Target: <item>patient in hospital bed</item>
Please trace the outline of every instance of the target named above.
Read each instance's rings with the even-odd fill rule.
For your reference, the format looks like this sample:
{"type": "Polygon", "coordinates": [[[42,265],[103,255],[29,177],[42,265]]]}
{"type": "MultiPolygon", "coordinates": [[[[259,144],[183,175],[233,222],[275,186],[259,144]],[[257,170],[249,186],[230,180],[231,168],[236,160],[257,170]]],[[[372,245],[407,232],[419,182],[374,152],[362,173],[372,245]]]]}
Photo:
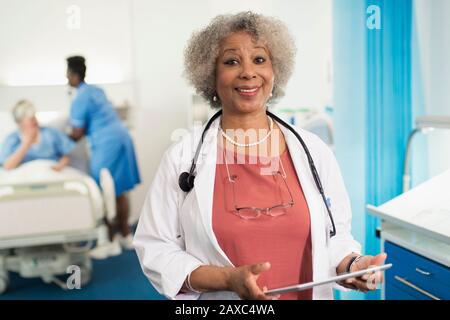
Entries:
{"type": "Polygon", "coordinates": [[[63,133],[55,129],[46,127],[40,127],[35,115],[36,110],[33,104],[26,100],[20,100],[14,107],[12,112],[15,121],[20,129],[8,135],[2,145],[0,152],[0,164],[6,170],[14,169],[24,163],[35,160],[53,160],[52,170],[59,171],[69,164],[69,159],[68,155],[76,144],[63,133]]]}

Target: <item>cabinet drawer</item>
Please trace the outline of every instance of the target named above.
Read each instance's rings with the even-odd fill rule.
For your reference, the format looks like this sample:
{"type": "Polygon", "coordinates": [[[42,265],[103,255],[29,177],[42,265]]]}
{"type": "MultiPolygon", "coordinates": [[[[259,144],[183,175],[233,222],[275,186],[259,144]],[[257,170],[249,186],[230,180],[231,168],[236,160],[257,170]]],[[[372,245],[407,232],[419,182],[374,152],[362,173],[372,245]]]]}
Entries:
{"type": "Polygon", "coordinates": [[[415,293],[413,293],[404,288],[398,288],[397,286],[386,283],[385,288],[385,299],[388,300],[419,300],[423,299],[423,296],[418,295],[415,293]]]}
{"type": "Polygon", "coordinates": [[[403,289],[410,293],[416,291],[420,296],[414,295],[417,298],[425,296],[431,299],[434,297],[441,299],[450,299],[450,269],[440,264],[430,260],[401,247],[390,242],[385,241],[385,251],[388,255],[388,262],[393,264],[393,268],[386,270],[386,283],[395,287],[403,289]]]}

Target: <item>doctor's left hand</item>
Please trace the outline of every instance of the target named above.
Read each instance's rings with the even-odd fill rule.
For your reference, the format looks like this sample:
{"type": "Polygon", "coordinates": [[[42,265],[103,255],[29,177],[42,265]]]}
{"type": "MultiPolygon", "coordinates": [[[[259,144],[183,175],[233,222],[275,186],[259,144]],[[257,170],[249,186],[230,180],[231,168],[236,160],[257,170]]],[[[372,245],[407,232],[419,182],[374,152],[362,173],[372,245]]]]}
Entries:
{"type": "Polygon", "coordinates": [[[260,263],[232,268],[228,276],[228,289],[236,293],[241,299],[248,300],[277,300],[280,295],[274,296],[265,295],[266,287],[262,288],[259,287],[256,281],[261,273],[268,271],[272,267],[268,261],[264,263],[260,263]]]}
{"type": "MultiPolygon", "coordinates": [[[[367,273],[361,277],[353,278],[348,279],[341,283],[344,287],[364,292],[372,291],[377,289],[378,285],[382,283],[384,278],[382,272],[378,271],[374,273],[367,273]]],[[[382,253],[375,256],[371,256],[369,255],[360,257],[351,267],[350,272],[354,272],[367,269],[371,267],[383,265],[387,257],[386,253],[382,253]]]]}

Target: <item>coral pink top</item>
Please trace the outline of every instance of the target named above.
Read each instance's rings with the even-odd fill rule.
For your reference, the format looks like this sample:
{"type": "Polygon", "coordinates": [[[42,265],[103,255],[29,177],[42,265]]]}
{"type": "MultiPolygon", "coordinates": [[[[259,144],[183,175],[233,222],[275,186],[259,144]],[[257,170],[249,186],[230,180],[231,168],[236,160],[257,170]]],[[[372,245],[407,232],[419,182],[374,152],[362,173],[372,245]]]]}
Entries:
{"type": "MultiPolygon", "coordinates": [[[[313,279],[309,210],[288,149],[280,157],[270,158],[265,158],[261,161],[256,162],[256,157],[246,157],[233,155],[227,156],[228,168],[231,176],[237,176],[235,183],[229,181],[222,148],[218,147],[218,154],[215,179],[212,222],[215,235],[221,248],[235,266],[267,262],[271,262],[271,267],[268,271],[261,273],[257,281],[260,287],[276,288],[309,282],[313,279]],[[294,202],[293,206],[283,210],[285,214],[275,217],[262,214],[256,219],[243,219],[236,214],[235,207],[251,207],[266,208],[289,203],[291,199],[290,193],[294,202]],[[278,165],[278,171],[283,175],[283,167],[286,174],[287,189],[282,176],[269,173],[273,171],[265,161],[273,160],[272,166],[279,164],[280,158],[282,165],[278,165]],[[264,169],[267,174],[261,174],[264,169]]],[[[280,299],[312,299],[312,289],[304,291],[288,293],[281,295],[280,299]]]]}

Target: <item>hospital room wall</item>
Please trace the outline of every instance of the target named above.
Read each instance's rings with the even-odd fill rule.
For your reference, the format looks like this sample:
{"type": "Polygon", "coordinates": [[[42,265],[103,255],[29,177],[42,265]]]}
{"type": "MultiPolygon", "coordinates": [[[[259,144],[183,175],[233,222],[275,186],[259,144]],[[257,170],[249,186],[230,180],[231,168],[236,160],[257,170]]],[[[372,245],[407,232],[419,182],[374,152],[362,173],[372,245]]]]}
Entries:
{"type": "Polygon", "coordinates": [[[60,57],[62,53],[70,54],[81,53],[88,55],[92,65],[89,70],[88,76],[92,82],[119,82],[130,78],[131,69],[129,65],[130,47],[130,36],[128,10],[128,0],[118,0],[114,1],[100,0],[96,1],[80,0],[73,1],[67,0],[56,1],[48,0],[42,0],[35,2],[24,0],[9,1],[1,0],[1,22],[2,26],[0,33],[2,41],[0,45],[2,53],[0,82],[12,85],[65,84],[65,56],[60,57]],[[115,64],[121,60],[121,65],[115,64]]]}
{"type": "Polygon", "coordinates": [[[84,54],[88,59],[89,66],[86,80],[92,83],[111,84],[127,83],[131,80],[131,40],[129,6],[129,0],[119,0],[111,2],[106,0],[91,1],[85,0],[72,1],[68,0],[55,1],[47,0],[32,2],[25,0],[10,1],[0,0],[0,49],[1,55],[0,64],[1,110],[14,101],[8,99],[17,96],[16,92],[21,90],[26,94],[31,93],[37,99],[36,103],[43,108],[60,108],[61,94],[67,96],[67,91],[65,74],[66,68],[65,57],[75,54],[84,54]],[[103,13],[108,9],[108,14],[103,13]]]}
{"type": "MultiPolygon", "coordinates": [[[[415,9],[417,25],[418,58],[423,86],[424,113],[428,115],[433,115],[450,116],[450,92],[449,88],[450,78],[450,65],[448,58],[450,55],[450,21],[448,18],[450,15],[450,1],[446,0],[415,0],[415,9]]],[[[412,176],[414,185],[445,170],[450,169],[450,130],[438,130],[429,134],[425,137],[419,137],[414,143],[413,149],[416,153],[421,151],[421,142],[426,141],[428,150],[428,169],[425,176],[422,172],[422,168],[414,168],[414,160],[413,158],[412,176]],[[414,175],[415,171],[419,175],[419,179],[414,180],[414,175]]]]}
{"type": "MultiPolygon", "coordinates": [[[[135,102],[131,80],[131,38],[128,0],[119,0],[112,2],[105,0],[92,1],[84,0],[73,1],[67,0],[56,1],[48,0],[34,1],[20,0],[14,1],[0,0],[0,123],[0,140],[4,139],[5,135],[17,127],[10,114],[11,107],[20,99],[29,99],[35,104],[39,112],[44,112],[47,119],[68,114],[70,103],[74,90],[69,90],[65,76],[66,68],[65,57],[75,54],[83,54],[88,60],[87,82],[101,84],[114,105],[122,104],[126,101],[132,106],[135,102]],[[74,15],[72,10],[76,4],[79,15],[79,23],[72,24],[74,15]],[[103,14],[107,6],[108,15],[103,14]]],[[[41,125],[48,125],[45,121],[41,121],[41,125]]],[[[37,116],[42,120],[41,113],[37,116]]]]}

